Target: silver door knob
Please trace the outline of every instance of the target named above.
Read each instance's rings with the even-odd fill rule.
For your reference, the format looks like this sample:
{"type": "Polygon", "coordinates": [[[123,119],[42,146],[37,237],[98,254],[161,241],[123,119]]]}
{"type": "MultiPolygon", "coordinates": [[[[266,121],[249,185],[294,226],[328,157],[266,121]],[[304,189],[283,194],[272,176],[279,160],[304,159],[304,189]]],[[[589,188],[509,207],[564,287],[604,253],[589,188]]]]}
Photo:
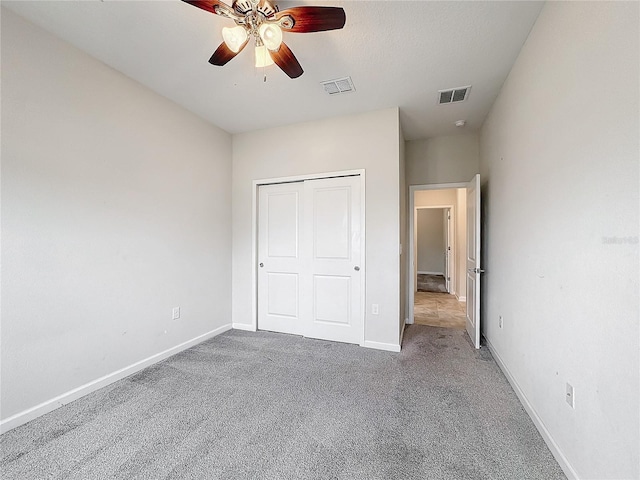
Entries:
{"type": "Polygon", "coordinates": [[[259,266],[260,267],[262,268],[264,265],[263,263],[260,263],[259,266]]]}
{"type": "Polygon", "coordinates": [[[360,269],[360,267],[359,266],[355,266],[354,269],[355,271],[359,271],[360,269]]]}

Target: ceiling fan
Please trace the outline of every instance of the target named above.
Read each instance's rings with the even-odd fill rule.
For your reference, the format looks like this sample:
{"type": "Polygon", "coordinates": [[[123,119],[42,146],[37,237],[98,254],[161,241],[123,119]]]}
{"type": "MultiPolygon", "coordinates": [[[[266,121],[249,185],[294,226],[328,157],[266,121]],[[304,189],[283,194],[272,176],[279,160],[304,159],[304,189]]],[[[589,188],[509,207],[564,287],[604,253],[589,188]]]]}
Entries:
{"type": "Polygon", "coordinates": [[[343,28],[347,19],[343,8],[337,7],[307,6],[294,7],[279,11],[277,6],[273,5],[272,0],[234,0],[231,6],[217,0],[182,0],[185,2],[212,13],[232,19],[237,25],[232,28],[226,27],[222,28],[223,42],[210,58],[209,63],[222,67],[242,51],[252,37],[255,39],[256,68],[276,63],[290,78],[296,78],[303,74],[303,70],[292,51],[283,41],[283,32],[302,33],[318,32],[343,28]]]}

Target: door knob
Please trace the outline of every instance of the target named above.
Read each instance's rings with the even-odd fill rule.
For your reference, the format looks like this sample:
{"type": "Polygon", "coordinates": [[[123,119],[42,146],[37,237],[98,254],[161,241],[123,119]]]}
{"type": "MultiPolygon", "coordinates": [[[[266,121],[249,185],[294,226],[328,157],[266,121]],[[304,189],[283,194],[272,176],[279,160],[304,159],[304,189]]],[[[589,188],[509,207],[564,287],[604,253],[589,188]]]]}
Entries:
{"type": "Polygon", "coordinates": [[[261,268],[265,265],[261,262],[259,265],[260,268],[261,266],[261,268]]]}
{"type": "Polygon", "coordinates": [[[360,267],[359,266],[355,266],[354,269],[355,271],[359,271],[360,269],[360,267]]]}

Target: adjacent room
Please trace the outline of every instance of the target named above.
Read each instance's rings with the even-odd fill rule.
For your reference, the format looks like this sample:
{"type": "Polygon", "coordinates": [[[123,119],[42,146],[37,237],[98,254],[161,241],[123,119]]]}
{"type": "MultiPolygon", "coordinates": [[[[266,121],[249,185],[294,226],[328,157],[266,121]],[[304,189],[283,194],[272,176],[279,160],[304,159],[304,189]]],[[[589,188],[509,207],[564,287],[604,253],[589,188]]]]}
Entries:
{"type": "Polygon", "coordinates": [[[0,1],[1,120],[0,165],[0,476],[4,479],[204,478],[476,479],[640,479],[640,90],[640,6],[638,2],[252,0],[234,1],[0,1]]]}
{"type": "Polygon", "coordinates": [[[413,209],[413,224],[410,229],[415,233],[408,238],[414,242],[410,250],[414,259],[409,261],[413,266],[413,301],[408,304],[413,306],[413,313],[409,313],[408,322],[419,324],[446,328],[465,329],[467,316],[466,294],[467,288],[467,227],[466,188],[432,188],[413,186],[409,194],[413,209]]]}

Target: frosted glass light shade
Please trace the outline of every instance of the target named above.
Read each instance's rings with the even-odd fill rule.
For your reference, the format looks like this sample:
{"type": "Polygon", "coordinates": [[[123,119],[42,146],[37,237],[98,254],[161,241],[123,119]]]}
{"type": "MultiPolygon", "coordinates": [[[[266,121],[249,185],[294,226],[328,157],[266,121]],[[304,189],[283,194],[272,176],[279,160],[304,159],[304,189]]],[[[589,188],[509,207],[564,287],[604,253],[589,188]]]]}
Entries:
{"type": "Polygon", "coordinates": [[[222,33],[223,39],[226,45],[229,49],[235,53],[238,53],[242,46],[247,40],[248,36],[245,28],[241,26],[237,26],[232,28],[226,27],[222,28],[222,33]]]}
{"type": "Polygon", "coordinates": [[[260,46],[255,46],[255,66],[259,68],[265,67],[274,64],[274,62],[269,53],[265,45],[260,46]]]}
{"type": "Polygon", "coordinates": [[[281,28],[277,24],[262,23],[259,28],[259,35],[267,49],[273,51],[277,51],[282,43],[283,35],[281,28]]]}

